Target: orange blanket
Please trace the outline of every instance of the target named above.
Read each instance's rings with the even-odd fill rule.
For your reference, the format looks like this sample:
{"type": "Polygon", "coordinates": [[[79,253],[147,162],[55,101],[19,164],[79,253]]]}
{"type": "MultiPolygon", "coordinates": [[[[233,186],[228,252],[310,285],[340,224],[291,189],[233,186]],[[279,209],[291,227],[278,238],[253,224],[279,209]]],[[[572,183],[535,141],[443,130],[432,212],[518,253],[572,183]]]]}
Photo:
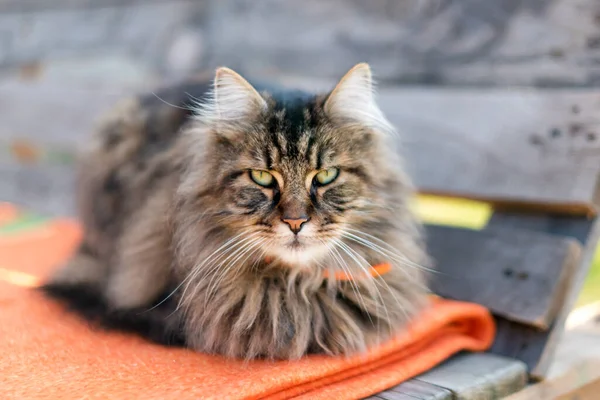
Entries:
{"type": "Polygon", "coordinates": [[[48,221],[19,226],[17,213],[11,206],[0,204],[0,322],[0,399],[77,399],[81,398],[142,399],[256,399],[260,398],[351,399],[368,396],[391,387],[433,367],[460,350],[484,350],[492,343],[495,325],[487,310],[477,305],[446,300],[433,300],[430,308],[402,335],[366,355],[347,359],[322,356],[311,356],[296,362],[258,362],[245,363],[197,353],[184,349],[163,347],[149,343],[135,336],[93,330],[84,322],[32,289],[73,250],[81,235],[77,223],[64,220],[48,221]]]}

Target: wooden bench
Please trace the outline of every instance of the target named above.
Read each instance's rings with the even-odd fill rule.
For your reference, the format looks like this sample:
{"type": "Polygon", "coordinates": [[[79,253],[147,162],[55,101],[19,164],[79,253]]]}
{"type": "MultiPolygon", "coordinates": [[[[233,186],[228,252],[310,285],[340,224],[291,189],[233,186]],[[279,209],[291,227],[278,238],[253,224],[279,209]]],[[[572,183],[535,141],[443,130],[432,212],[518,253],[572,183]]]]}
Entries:
{"type": "Polygon", "coordinates": [[[550,90],[381,89],[380,102],[386,114],[402,134],[407,163],[421,192],[479,200],[491,205],[492,213],[486,224],[478,230],[435,225],[426,226],[429,250],[437,264],[432,283],[435,292],[446,297],[483,304],[492,311],[497,321],[498,333],[493,347],[486,354],[461,354],[419,377],[372,397],[376,399],[466,399],[499,398],[513,394],[512,399],[543,399],[577,395],[593,399],[593,388],[600,389],[600,329],[564,329],[589,269],[600,234],[600,224],[597,215],[600,208],[600,139],[594,114],[600,96],[598,92],[550,90]]]}

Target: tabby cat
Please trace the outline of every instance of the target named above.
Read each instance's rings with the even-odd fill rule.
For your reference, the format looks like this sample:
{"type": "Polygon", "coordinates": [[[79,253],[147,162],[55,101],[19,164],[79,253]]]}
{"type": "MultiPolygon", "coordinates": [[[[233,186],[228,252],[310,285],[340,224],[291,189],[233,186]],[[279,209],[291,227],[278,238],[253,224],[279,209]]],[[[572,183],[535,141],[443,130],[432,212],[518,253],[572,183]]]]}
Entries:
{"type": "Polygon", "coordinates": [[[384,341],[399,331],[425,302],[427,291],[422,264],[426,262],[418,223],[408,207],[413,192],[397,152],[395,132],[374,101],[372,76],[368,64],[360,64],[351,69],[329,93],[319,95],[273,87],[254,86],[229,68],[218,69],[213,83],[190,82],[123,102],[106,117],[82,154],[78,179],[78,206],[85,238],[71,260],[48,281],[43,290],[102,326],[135,331],[155,341],[238,358],[296,359],[310,352],[349,356],[384,341]]]}

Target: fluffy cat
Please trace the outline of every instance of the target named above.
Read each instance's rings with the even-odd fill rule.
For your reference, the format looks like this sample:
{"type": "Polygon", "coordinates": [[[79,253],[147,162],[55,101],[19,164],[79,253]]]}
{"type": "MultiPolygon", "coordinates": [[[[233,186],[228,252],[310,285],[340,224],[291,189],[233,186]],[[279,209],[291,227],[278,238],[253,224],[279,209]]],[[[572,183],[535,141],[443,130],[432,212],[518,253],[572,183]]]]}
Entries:
{"type": "Polygon", "coordinates": [[[418,224],[408,206],[413,192],[394,145],[394,131],[375,103],[370,67],[361,63],[350,70],[331,92],[321,95],[252,85],[232,70],[218,68],[211,91],[209,83],[188,83],[120,104],[102,124],[81,156],[77,201],[85,236],[75,256],[43,287],[46,293],[68,302],[70,306],[101,325],[136,331],[157,342],[183,345],[199,351],[239,358],[296,359],[310,352],[349,356],[387,339],[403,327],[424,303],[427,293],[422,265],[426,260],[418,224]],[[383,275],[371,274],[373,264],[388,263],[391,268],[383,275]]]}

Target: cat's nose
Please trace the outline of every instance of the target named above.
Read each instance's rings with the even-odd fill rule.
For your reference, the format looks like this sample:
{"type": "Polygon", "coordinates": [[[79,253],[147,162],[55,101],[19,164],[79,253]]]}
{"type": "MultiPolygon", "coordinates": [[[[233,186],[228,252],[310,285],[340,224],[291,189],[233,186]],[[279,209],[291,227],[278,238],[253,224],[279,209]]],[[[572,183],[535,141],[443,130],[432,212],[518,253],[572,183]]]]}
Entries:
{"type": "Polygon", "coordinates": [[[298,234],[302,228],[303,224],[309,221],[309,218],[306,216],[293,217],[289,217],[283,216],[282,221],[286,223],[290,228],[290,229],[294,234],[298,234]]]}

